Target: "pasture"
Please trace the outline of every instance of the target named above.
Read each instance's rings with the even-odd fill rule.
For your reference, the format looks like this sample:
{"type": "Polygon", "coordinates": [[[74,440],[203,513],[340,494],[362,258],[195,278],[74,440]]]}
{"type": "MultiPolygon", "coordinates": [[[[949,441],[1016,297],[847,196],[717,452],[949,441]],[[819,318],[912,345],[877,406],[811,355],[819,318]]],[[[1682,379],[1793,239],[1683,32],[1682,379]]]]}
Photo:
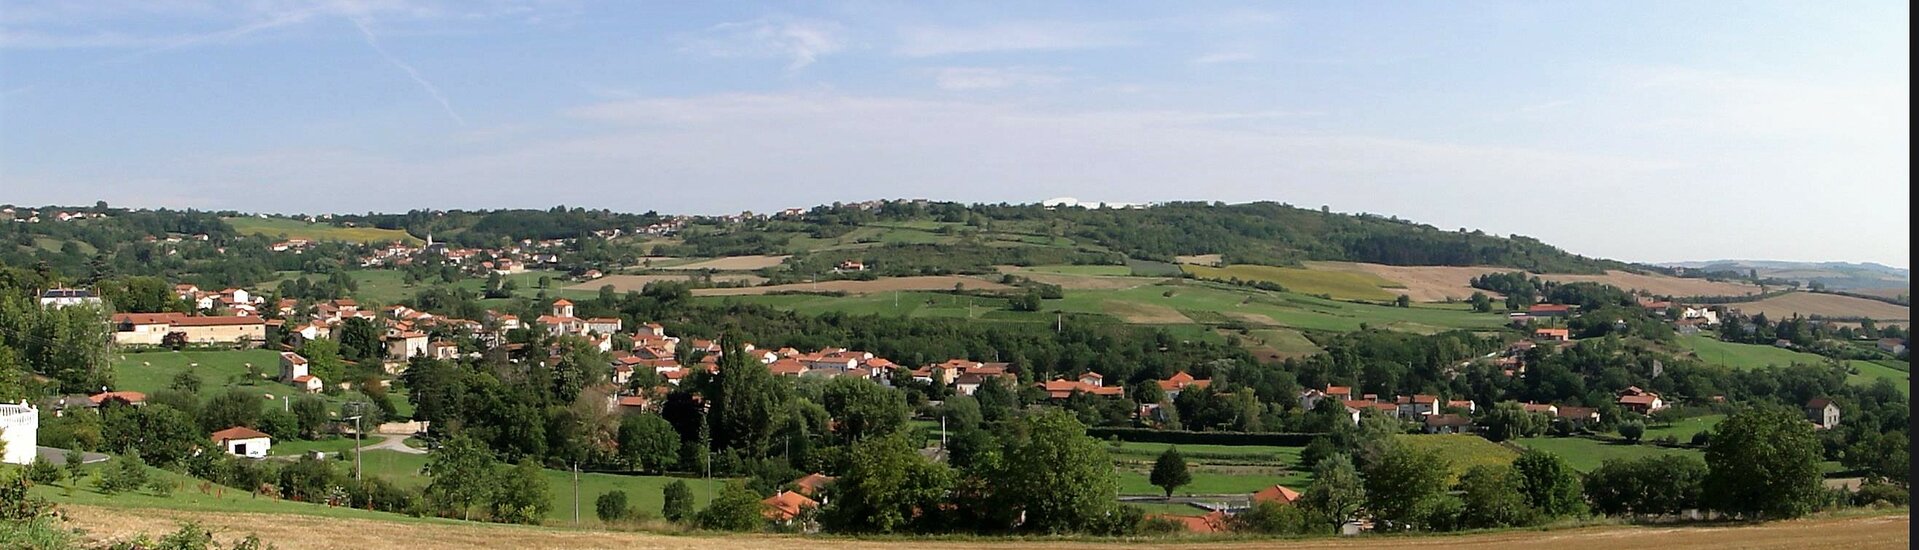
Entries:
{"type": "MultiPolygon", "coordinates": [[[[302,395],[301,390],[273,379],[279,372],[278,351],[257,349],[252,350],[190,351],[148,351],[136,353],[117,353],[113,355],[112,368],[115,382],[114,389],[138,391],[150,395],[171,386],[173,380],[179,373],[192,371],[202,379],[200,395],[204,398],[233,387],[248,393],[273,396],[277,399],[302,395]],[[253,378],[248,375],[247,363],[259,369],[263,377],[253,378]]],[[[393,400],[397,413],[403,416],[412,415],[413,409],[404,391],[392,391],[388,394],[393,400]]],[[[335,396],[321,395],[335,411],[344,398],[360,395],[353,392],[335,396]]]]}
{"type": "Polygon", "coordinates": [[[383,243],[399,241],[415,245],[424,241],[407,234],[404,230],[366,227],[340,227],[322,223],[308,223],[298,220],[279,218],[263,218],[254,216],[222,218],[241,233],[317,241],[338,241],[362,243],[383,243]]]}
{"type": "Polygon", "coordinates": [[[1394,299],[1397,295],[1387,289],[1398,284],[1370,273],[1355,271],[1332,271],[1256,265],[1235,265],[1224,267],[1211,267],[1199,265],[1187,265],[1182,268],[1200,278],[1224,281],[1236,279],[1242,281],[1276,283],[1291,292],[1314,295],[1328,295],[1335,299],[1385,301],[1394,299]]]}
{"type": "MultiPolygon", "coordinates": [[[[663,488],[677,478],[662,476],[647,476],[584,472],[579,475],[579,494],[582,523],[597,524],[593,509],[594,501],[600,494],[614,490],[625,490],[632,506],[657,518],[663,504],[663,488]]],[[[364,474],[385,478],[403,487],[424,487],[431,479],[422,472],[432,455],[413,455],[383,450],[365,451],[361,457],[364,474]]],[[[547,517],[552,522],[570,522],[574,515],[573,472],[545,468],[542,472],[551,491],[553,505],[547,517]]],[[[686,483],[692,488],[696,503],[702,506],[719,490],[725,480],[713,479],[685,478],[686,483]]],[[[346,458],[336,463],[336,469],[350,473],[352,466],[351,456],[342,455],[346,458]]]]}
{"type": "MultiPolygon", "coordinates": [[[[615,292],[621,293],[642,291],[647,285],[657,282],[679,282],[690,281],[700,278],[695,275],[636,275],[622,274],[604,276],[597,279],[584,281],[564,287],[560,290],[583,292],[596,292],[604,286],[613,286],[615,292]]],[[[710,277],[712,282],[722,284],[732,283],[757,284],[765,282],[766,278],[755,275],[735,274],[717,274],[710,277]]]]}
{"type": "Polygon", "coordinates": [[[1822,356],[1772,346],[1726,342],[1703,335],[1678,336],[1677,341],[1681,347],[1691,351],[1702,361],[1742,369],[1763,368],[1773,366],[1786,366],[1797,363],[1804,364],[1822,364],[1828,361],[1822,356]]]}
{"type": "MultiPolygon", "coordinates": [[[[1649,443],[1631,444],[1621,442],[1605,441],[1583,437],[1536,437],[1517,440],[1519,445],[1553,453],[1561,457],[1577,471],[1589,472],[1597,468],[1605,461],[1611,459],[1634,459],[1649,456],[1678,455],[1689,456],[1703,460],[1704,452],[1696,449],[1660,447],[1649,443]]],[[[1650,428],[1647,437],[1652,437],[1650,428]]]]}

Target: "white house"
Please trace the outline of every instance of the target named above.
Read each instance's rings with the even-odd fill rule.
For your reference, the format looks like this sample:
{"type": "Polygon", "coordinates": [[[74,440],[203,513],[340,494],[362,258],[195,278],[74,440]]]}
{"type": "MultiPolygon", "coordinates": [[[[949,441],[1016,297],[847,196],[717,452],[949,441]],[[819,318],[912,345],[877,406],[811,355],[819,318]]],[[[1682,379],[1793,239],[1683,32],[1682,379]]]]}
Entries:
{"type": "Polygon", "coordinates": [[[269,435],[243,426],[237,426],[213,433],[211,439],[229,454],[245,458],[265,458],[271,445],[271,439],[269,435]]]}
{"type": "Polygon", "coordinates": [[[100,305],[102,302],[101,298],[94,296],[90,291],[82,289],[71,289],[58,288],[46,290],[39,299],[40,306],[57,309],[77,305],[100,305]]]}
{"type": "Polygon", "coordinates": [[[296,352],[280,352],[280,374],[279,378],[282,382],[291,383],[296,379],[310,374],[308,360],[296,352]]]}
{"type": "Polygon", "coordinates": [[[0,449],[4,453],[0,462],[24,465],[32,463],[36,459],[38,410],[23,400],[18,404],[0,404],[0,449]]]}

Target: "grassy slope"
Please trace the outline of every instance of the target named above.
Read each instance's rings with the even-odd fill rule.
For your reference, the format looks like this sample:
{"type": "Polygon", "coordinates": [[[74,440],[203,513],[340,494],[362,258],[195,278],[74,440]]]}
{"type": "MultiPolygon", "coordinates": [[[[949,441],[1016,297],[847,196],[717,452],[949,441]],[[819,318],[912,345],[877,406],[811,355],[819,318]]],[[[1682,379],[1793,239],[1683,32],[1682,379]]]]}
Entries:
{"type": "Polygon", "coordinates": [[[1575,469],[1585,473],[1595,469],[1608,459],[1629,459],[1661,455],[1689,455],[1703,460],[1703,452],[1695,449],[1680,449],[1660,447],[1648,444],[1632,445],[1606,442],[1580,437],[1540,437],[1518,440],[1521,445],[1554,453],[1565,459],[1575,469]]]}
{"type": "Polygon", "coordinates": [[[422,241],[409,235],[403,231],[365,227],[346,228],[333,226],[329,224],[311,224],[295,220],[248,217],[223,218],[239,232],[275,236],[284,235],[288,238],[322,241],[343,241],[367,243],[380,243],[398,241],[417,243],[422,241]]]}
{"type": "Polygon", "coordinates": [[[1293,292],[1316,295],[1325,294],[1337,299],[1366,300],[1393,300],[1396,294],[1383,290],[1397,285],[1393,282],[1372,274],[1358,272],[1315,270],[1298,268],[1252,265],[1235,265],[1221,268],[1196,265],[1186,265],[1181,268],[1199,277],[1224,280],[1236,278],[1243,281],[1264,281],[1276,283],[1293,292]]]}
{"type": "Polygon", "coordinates": [[[1099,265],[1052,265],[1050,266],[1036,266],[1023,269],[1027,271],[1071,275],[1100,276],[1130,276],[1133,272],[1132,268],[1125,266],[1099,265]]]}
{"type": "Polygon", "coordinates": [[[1475,435],[1453,434],[1430,434],[1428,435],[1401,435],[1395,436],[1400,442],[1416,449],[1438,450],[1449,462],[1452,474],[1456,477],[1474,466],[1485,464],[1497,465],[1510,464],[1518,455],[1518,452],[1475,435]]]}
{"type": "MultiPolygon", "coordinates": [[[[631,506],[657,517],[663,503],[662,489],[676,478],[656,476],[636,476],[596,473],[581,473],[579,496],[582,521],[594,521],[593,502],[600,494],[614,490],[626,491],[631,506]]],[[[365,475],[380,476],[406,487],[424,486],[430,479],[420,472],[429,461],[430,455],[411,455],[381,450],[367,451],[361,459],[365,475]]],[[[548,515],[549,519],[572,521],[574,510],[572,473],[548,468],[544,473],[552,493],[553,508],[548,515]]],[[[684,479],[692,489],[697,503],[701,506],[720,488],[721,480],[684,479]]],[[[343,462],[344,471],[350,471],[351,462],[343,462]]]]}
{"type": "MultiPolygon", "coordinates": [[[[390,304],[412,297],[421,290],[437,284],[419,284],[407,285],[404,281],[404,273],[398,270],[374,269],[348,271],[359,287],[353,294],[356,299],[377,304],[390,304]]],[[[564,272],[545,270],[531,270],[526,272],[503,277],[517,284],[516,296],[533,297],[539,293],[538,280],[541,276],[550,276],[553,288],[547,290],[550,296],[596,295],[596,292],[560,291],[560,287],[570,285],[564,272]]],[[[454,283],[452,287],[465,289],[478,293],[482,291],[487,280],[483,277],[469,277],[454,283]]],[[[262,285],[262,289],[278,286],[279,281],[302,277],[298,272],[280,272],[280,278],[262,285]]],[[[311,281],[325,280],[325,276],[305,275],[311,281]]]]}
{"type": "MultiPolygon", "coordinates": [[[[1784,366],[1796,363],[1811,364],[1823,364],[1828,360],[1822,356],[1770,346],[1725,342],[1709,337],[1696,335],[1678,337],[1679,344],[1697,354],[1702,361],[1744,369],[1784,366]]],[[[1888,379],[1903,392],[1910,394],[1910,374],[1884,364],[1861,360],[1852,360],[1847,363],[1860,372],[1849,376],[1849,382],[1860,385],[1868,385],[1879,379],[1888,379]]]]}
{"type": "MultiPolygon", "coordinates": [[[[157,351],[115,354],[113,362],[116,389],[137,391],[149,394],[168,388],[176,374],[191,370],[201,377],[203,398],[230,388],[237,388],[248,393],[272,395],[276,397],[301,395],[300,390],[269,378],[248,379],[245,364],[252,363],[270,378],[279,372],[278,353],[272,350],[251,350],[199,351],[157,351]]],[[[395,391],[389,393],[395,404],[397,413],[402,416],[411,416],[413,409],[404,392],[395,391]]],[[[321,396],[337,409],[338,403],[353,395],[321,396]]]]}

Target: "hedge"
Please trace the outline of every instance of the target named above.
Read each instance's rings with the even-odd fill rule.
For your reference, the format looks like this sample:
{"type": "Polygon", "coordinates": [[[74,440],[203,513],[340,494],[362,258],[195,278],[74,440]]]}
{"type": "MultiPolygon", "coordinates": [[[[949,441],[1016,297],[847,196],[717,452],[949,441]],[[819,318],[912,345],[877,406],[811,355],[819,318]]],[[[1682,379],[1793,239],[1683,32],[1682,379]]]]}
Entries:
{"type": "Polygon", "coordinates": [[[1305,446],[1313,439],[1326,434],[1314,433],[1247,432],[1202,432],[1179,430],[1159,430],[1143,428],[1092,427],[1087,429],[1087,435],[1102,440],[1117,438],[1121,441],[1205,445],[1254,445],[1300,447],[1305,446]]]}

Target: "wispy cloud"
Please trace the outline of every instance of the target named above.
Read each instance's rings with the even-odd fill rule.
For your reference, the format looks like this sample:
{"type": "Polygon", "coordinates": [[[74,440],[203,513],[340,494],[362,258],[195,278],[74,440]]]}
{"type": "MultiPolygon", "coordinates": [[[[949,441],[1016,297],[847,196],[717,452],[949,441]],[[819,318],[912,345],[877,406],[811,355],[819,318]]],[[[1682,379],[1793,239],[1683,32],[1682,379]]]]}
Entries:
{"type": "Polygon", "coordinates": [[[1073,50],[1117,46],[1131,41],[1114,25],[1029,21],[1024,22],[1009,22],[977,27],[909,27],[900,32],[900,42],[894,53],[909,57],[927,57],[955,54],[1036,50],[1073,50]]]}
{"type": "Polygon", "coordinates": [[[779,18],[762,18],[757,20],[721,23],[684,38],[681,50],[716,57],[767,58],[783,58],[788,60],[787,70],[799,70],[816,62],[823,56],[841,51],[845,46],[844,27],[836,22],[813,19],[779,18]]]}
{"type": "Polygon", "coordinates": [[[1225,51],[1204,54],[1193,59],[1192,63],[1201,65],[1205,65],[1248,62],[1256,60],[1257,56],[1249,52],[1237,51],[1225,51]]]}
{"type": "Polygon", "coordinates": [[[1552,110],[1572,104],[1572,100],[1559,99],[1521,106],[1517,110],[1521,113],[1532,113],[1552,110]]]}
{"type": "Polygon", "coordinates": [[[451,103],[438,87],[422,75],[415,67],[389,52],[380,42],[363,17],[349,17],[351,21],[360,32],[368,45],[390,64],[400,69],[438,103],[450,118],[462,126],[467,126],[467,121],[454,108],[451,103]]]}
{"type": "Polygon", "coordinates": [[[935,83],[939,88],[951,91],[989,90],[1019,87],[1040,87],[1056,85],[1068,80],[1056,70],[1028,67],[947,67],[933,70],[935,83]]]}

